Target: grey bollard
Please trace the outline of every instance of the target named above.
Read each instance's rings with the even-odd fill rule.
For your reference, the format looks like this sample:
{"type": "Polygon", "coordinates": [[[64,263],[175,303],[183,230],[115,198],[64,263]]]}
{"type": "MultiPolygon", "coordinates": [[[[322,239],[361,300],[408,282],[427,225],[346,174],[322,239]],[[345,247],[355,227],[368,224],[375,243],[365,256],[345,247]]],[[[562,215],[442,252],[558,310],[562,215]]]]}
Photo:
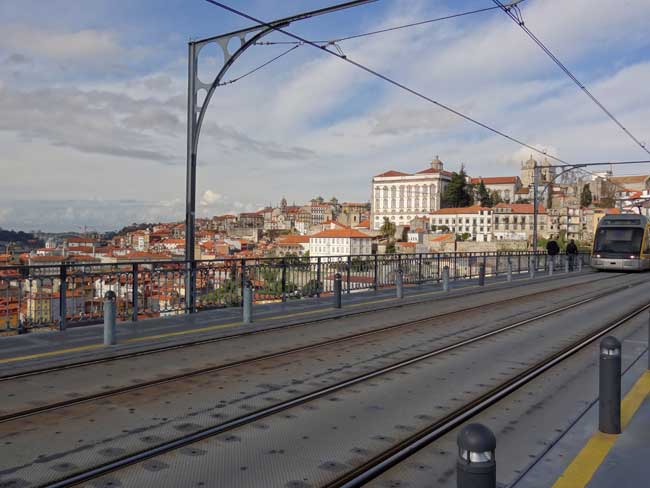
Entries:
{"type": "Polygon", "coordinates": [[[496,463],[495,458],[496,438],[490,429],[479,423],[475,423],[465,426],[459,433],[457,439],[458,449],[457,472],[457,488],[496,488],[496,463]]]}
{"type": "Polygon", "coordinates": [[[484,286],[485,284],[485,264],[480,262],[479,266],[479,270],[478,285],[480,286],[484,286]]]}
{"type": "Polygon", "coordinates": [[[336,273],[334,283],[334,304],[335,308],[342,308],[342,277],[340,273],[336,273]]]}
{"type": "Polygon", "coordinates": [[[530,256],[529,261],[529,276],[531,279],[535,278],[536,266],[536,262],[534,257],[532,256],[530,256]]]}
{"type": "Polygon", "coordinates": [[[554,272],[554,260],[552,256],[548,263],[548,272],[549,276],[552,276],[554,272]]]}
{"type": "Polygon", "coordinates": [[[578,272],[581,272],[582,270],[583,264],[582,257],[583,256],[579,255],[577,257],[577,268],[578,272]]]}
{"type": "Polygon", "coordinates": [[[599,428],[600,432],[608,434],[621,434],[621,343],[614,336],[607,336],[600,343],[599,391],[599,428]]]}
{"type": "Polygon", "coordinates": [[[253,323],[253,286],[251,281],[247,280],[244,287],[243,294],[243,323],[248,324],[253,323]]]}
{"type": "Polygon", "coordinates": [[[402,299],[404,295],[403,284],[403,273],[402,269],[398,269],[395,274],[396,296],[396,298],[401,299],[402,299]]]}
{"type": "Polygon", "coordinates": [[[449,279],[450,281],[449,272],[449,266],[444,266],[442,274],[442,288],[444,292],[448,292],[449,290],[449,279]]]}
{"type": "Polygon", "coordinates": [[[510,258],[508,258],[507,269],[507,278],[506,276],[507,282],[512,282],[513,280],[513,266],[512,262],[510,258]]]}
{"type": "Polygon", "coordinates": [[[116,338],[116,294],[112,291],[106,291],[104,298],[104,345],[107,346],[115,345],[117,341],[116,338]]]}
{"type": "Polygon", "coordinates": [[[565,273],[569,273],[570,272],[569,263],[569,256],[567,255],[564,257],[565,261],[565,273]]]}

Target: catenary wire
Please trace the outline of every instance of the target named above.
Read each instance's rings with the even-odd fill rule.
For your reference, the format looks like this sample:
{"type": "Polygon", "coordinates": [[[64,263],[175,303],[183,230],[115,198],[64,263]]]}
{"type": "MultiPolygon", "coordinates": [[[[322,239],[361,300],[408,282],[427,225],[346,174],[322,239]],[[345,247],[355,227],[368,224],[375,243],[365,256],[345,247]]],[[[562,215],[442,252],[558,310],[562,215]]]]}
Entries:
{"type": "Polygon", "coordinates": [[[569,78],[622,130],[639,146],[647,153],[650,154],[650,150],[625,127],[590,91],[549,49],[525,24],[521,15],[512,12],[513,6],[504,5],[500,0],[491,0],[500,8],[536,43],[569,78]]]}
{"type": "MultiPolygon", "coordinates": [[[[339,42],[390,32],[407,28],[419,26],[469,15],[495,10],[502,7],[497,6],[490,7],[467,11],[436,18],[426,20],[387,28],[349,36],[331,39],[332,40],[319,40],[311,41],[317,44],[327,44],[339,42]]],[[[302,44],[301,41],[262,41],[255,44],[262,45],[302,44]]]]}
{"type": "Polygon", "coordinates": [[[571,165],[571,163],[518,139],[467,115],[449,106],[435,100],[397,81],[345,56],[330,50],[323,46],[271,24],[265,22],[215,0],[204,0],[209,3],[268,28],[277,31],[305,44],[317,48],[350,64],[407,92],[417,97],[435,105],[491,132],[513,142],[565,165],[571,165]]]}
{"type": "Polygon", "coordinates": [[[217,86],[222,86],[232,84],[260,70],[298,48],[301,47],[302,43],[299,43],[271,59],[259,66],[247,72],[240,76],[235,78],[218,84],[217,86]]]}

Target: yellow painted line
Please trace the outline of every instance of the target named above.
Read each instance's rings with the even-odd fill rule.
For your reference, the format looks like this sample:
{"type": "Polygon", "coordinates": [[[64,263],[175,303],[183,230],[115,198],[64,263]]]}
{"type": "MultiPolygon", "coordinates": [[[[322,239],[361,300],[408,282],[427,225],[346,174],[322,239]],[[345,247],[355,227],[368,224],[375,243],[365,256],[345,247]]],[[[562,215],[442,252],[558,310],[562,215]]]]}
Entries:
{"type": "MultiPolygon", "coordinates": [[[[604,434],[600,432],[596,432],[587,443],[572,462],[554,484],[552,488],[581,488],[587,485],[617,440],[618,435],[604,434]]],[[[621,417],[622,429],[625,429],[645,398],[650,394],[650,371],[645,371],[622,401],[621,408],[621,417]]]]}
{"type": "Polygon", "coordinates": [[[101,344],[93,344],[95,345],[80,346],[80,347],[65,349],[54,351],[23,356],[10,358],[0,359],[0,364],[5,364],[19,361],[35,359],[76,352],[80,352],[85,351],[102,348],[104,346],[101,344]]]}

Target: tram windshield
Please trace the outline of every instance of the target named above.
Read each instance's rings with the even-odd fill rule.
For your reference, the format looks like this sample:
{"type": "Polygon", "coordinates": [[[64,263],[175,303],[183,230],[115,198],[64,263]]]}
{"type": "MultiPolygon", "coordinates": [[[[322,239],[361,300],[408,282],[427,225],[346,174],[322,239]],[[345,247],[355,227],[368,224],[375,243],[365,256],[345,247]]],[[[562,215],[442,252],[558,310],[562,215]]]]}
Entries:
{"type": "Polygon", "coordinates": [[[643,229],[639,228],[600,228],[597,233],[594,245],[594,252],[605,253],[639,254],[643,238],[643,229]]]}

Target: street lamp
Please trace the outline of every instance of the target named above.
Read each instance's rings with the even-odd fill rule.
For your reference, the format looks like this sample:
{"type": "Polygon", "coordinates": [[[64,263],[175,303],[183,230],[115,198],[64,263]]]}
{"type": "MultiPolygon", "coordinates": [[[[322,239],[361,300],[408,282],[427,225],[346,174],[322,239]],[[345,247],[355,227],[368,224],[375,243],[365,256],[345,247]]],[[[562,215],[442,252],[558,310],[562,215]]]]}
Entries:
{"type": "Polygon", "coordinates": [[[185,292],[186,311],[192,314],[195,310],[196,278],[195,245],[196,193],[196,175],[197,153],[200,132],[208,105],[216,89],[220,84],[225,74],[238,58],[250,47],[277,28],[284,28],[295,22],[377,1],[378,0],[354,0],[284,18],[220,35],[188,42],[188,114],[187,137],[186,198],[185,233],[186,288],[185,292]],[[206,82],[198,77],[198,57],[201,50],[210,43],[216,45],[222,50],[224,57],[223,66],[213,80],[206,82]],[[229,46],[232,39],[239,39],[239,46],[232,53],[229,46]],[[202,104],[197,104],[200,91],[206,92],[202,104]]]}

